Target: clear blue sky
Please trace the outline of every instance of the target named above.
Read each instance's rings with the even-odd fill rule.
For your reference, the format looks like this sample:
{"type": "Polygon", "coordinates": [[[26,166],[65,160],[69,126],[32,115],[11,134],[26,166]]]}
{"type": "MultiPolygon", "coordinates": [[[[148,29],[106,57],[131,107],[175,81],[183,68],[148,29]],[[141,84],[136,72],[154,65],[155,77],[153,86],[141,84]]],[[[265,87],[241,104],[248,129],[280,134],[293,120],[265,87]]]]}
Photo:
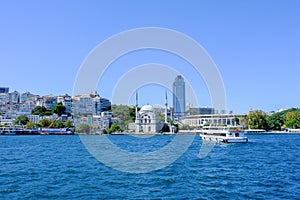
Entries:
{"type": "MultiPolygon", "coordinates": [[[[120,1],[79,1],[74,0],[66,1],[53,0],[45,1],[19,1],[9,0],[0,2],[0,63],[1,71],[0,86],[8,86],[10,90],[27,91],[37,94],[72,94],[74,81],[79,67],[92,49],[101,42],[113,35],[129,29],[153,26],[173,29],[183,33],[193,38],[206,49],[218,67],[223,79],[227,96],[227,109],[236,112],[248,112],[250,107],[267,111],[288,107],[300,107],[300,89],[299,85],[300,67],[300,1],[278,1],[274,0],[266,1],[214,1],[210,0],[204,1],[120,1]]],[[[145,51],[132,57],[130,55],[112,69],[117,74],[120,67],[126,63],[141,64],[155,61],[172,64],[180,64],[172,56],[154,52],[145,51]]],[[[163,90],[148,86],[144,88],[144,92],[141,96],[141,103],[163,104],[163,90]],[[161,97],[144,94],[153,90],[159,90],[161,97]]],[[[211,106],[210,99],[204,84],[203,91],[198,93],[198,98],[200,106],[211,106]]],[[[106,85],[99,84],[97,89],[102,96],[111,98],[110,83],[106,85]]]]}

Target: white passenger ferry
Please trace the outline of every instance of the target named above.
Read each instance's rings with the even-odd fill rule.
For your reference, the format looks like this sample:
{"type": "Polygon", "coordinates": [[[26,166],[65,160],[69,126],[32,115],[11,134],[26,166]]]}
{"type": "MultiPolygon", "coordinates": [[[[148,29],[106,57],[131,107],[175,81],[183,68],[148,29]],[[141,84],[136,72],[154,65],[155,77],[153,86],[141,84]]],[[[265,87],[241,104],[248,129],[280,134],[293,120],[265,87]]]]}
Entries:
{"type": "Polygon", "coordinates": [[[203,141],[211,141],[215,142],[232,143],[246,143],[248,142],[248,138],[244,135],[244,132],[241,127],[225,126],[204,126],[201,131],[200,136],[201,137],[203,141]]]}

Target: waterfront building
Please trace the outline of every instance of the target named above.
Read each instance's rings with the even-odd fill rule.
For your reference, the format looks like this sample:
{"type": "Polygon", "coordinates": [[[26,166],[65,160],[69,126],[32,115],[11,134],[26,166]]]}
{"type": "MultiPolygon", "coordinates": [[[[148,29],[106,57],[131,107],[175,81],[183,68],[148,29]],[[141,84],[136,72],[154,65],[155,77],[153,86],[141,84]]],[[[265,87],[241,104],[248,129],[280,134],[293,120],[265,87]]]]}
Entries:
{"type": "Polygon", "coordinates": [[[131,128],[135,127],[134,128],[136,133],[155,133],[159,132],[162,128],[164,124],[163,122],[159,122],[158,119],[158,115],[156,111],[154,110],[153,106],[149,105],[143,105],[137,115],[137,118],[135,123],[133,127],[131,124],[131,128]]]}
{"type": "Polygon", "coordinates": [[[82,115],[78,116],[77,116],[73,118],[74,123],[75,125],[80,124],[87,124],[92,125],[93,123],[93,116],[91,115],[88,116],[82,115]]]}
{"type": "Polygon", "coordinates": [[[136,92],[136,104],[135,108],[136,118],[135,123],[130,123],[128,127],[129,130],[134,132],[137,133],[155,133],[159,132],[162,128],[164,124],[164,122],[159,122],[158,115],[157,111],[150,105],[145,105],[141,107],[140,111],[138,111],[138,95],[136,92]]]}
{"type": "Polygon", "coordinates": [[[241,123],[242,119],[247,115],[243,114],[208,114],[204,115],[195,115],[187,116],[183,117],[181,123],[184,125],[188,125],[191,127],[199,128],[200,127],[204,126],[205,124],[220,125],[236,125],[235,123],[238,118],[239,123],[240,121],[241,123]]]}
{"type": "Polygon", "coordinates": [[[113,118],[113,116],[112,112],[105,111],[100,113],[102,114],[100,115],[93,115],[93,127],[94,127],[101,131],[105,129],[106,131],[110,126],[110,124],[115,123],[119,121],[119,119],[113,118]]]}
{"type": "Polygon", "coordinates": [[[6,126],[12,126],[14,123],[14,119],[8,118],[4,117],[6,116],[1,115],[0,118],[0,124],[6,126]]]}
{"type": "Polygon", "coordinates": [[[185,111],[185,83],[184,78],[180,75],[178,75],[173,83],[173,110],[175,115],[178,116],[184,115],[185,111]]]}
{"type": "Polygon", "coordinates": [[[94,115],[93,118],[93,127],[97,128],[99,130],[104,130],[108,129],[110,124],[111,120],[110,118],[106,118],[102,117],[99,115],[94,115]]]}
{"type": "Polygon", "coordinates": [[[29,121],[34,122],[32,123],[37,124],[42,118],[43,120],[43,116],[35,115],[29,115],[28,117],[29,121]]]}
{"type": "Polygon", "coordinates": [[[213,108],[203,107],[199,107],[195,108],[191,107],[187,110],[191,113],[195,113],[199,115],[201,114],[202,115],[206,115],[213,114],[215,113],[215,109],[213,108]]]}

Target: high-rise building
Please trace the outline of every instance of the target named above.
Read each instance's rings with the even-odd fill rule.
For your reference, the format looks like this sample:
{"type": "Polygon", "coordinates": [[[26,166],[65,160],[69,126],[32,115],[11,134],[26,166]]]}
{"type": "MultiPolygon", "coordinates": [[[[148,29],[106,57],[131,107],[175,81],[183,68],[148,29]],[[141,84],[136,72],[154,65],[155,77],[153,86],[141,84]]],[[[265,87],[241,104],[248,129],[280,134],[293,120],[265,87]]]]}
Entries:
{"type": "Polygon", "coordinates": [[[180,75],[178,75],[175,79],[174,83],[173,84],[173,104],[174,114],[176,115],[180,115],[185,113],[185,85],[184,78],[180,75]]]}

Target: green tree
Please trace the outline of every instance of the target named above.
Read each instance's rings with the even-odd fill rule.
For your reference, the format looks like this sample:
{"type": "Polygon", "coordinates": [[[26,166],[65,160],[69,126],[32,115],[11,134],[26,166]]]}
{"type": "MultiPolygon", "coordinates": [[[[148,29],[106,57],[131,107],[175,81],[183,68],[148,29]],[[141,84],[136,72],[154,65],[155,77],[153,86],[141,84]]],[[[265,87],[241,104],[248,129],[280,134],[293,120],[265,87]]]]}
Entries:
{"type": "Polygon", "coordinates": [[[122,132],[123,131],[117,123],[113,123],[109,129],[107,131],[108,135],[109,134],[117,132],[122,132]]]}
{"type": "Polygon", "coordinates": [[[107,134],[107,130],[105,129],[103,129],[102,132],[103,134],[107,134]]]}
{"type": "Polygon", "coordinates": [[[53,122],[53,121],[46,119],[41,119],[40,121],[39,119],[38,126],[44,128],[48,128],[53,122]]]}
{"type": "Polygon", "coordinates": [[[295,126],[297,122],[297,121],[298,120],[292,119],[290,120],[285,123],[286,127],[291,128],[295,128],[295,126]]]}
{"type": "Polygon", "coordinates": [[[70,128],[72,125],[71,121],[69,120],[66,121],[66,126],[65,124],[66,128],[70,128]]]}
{"type": "Polygon", "coordinates": [[[32,115],[38,115],[43,116],[46,111],[46,108],[43,106],[36,106],[32,111],[32,115]]]}
{"type": "Polygon", "coordinates": [[[168,124],[165,123],[162,129],[161,128],[161,132],[170,132],[170,128],[168,124]]]}
{"type": "Polygon", "coordinates": [[[282,127],[285,123],[284,117],[281,113],[278,113],[274,114],[268,117],[267,119],[269,126],[271,130],[278,130],[280,131],[282,127]]]}
{"type": "Polygon", "coordinates": [[[92,125],[86,124],[78,124],[76,127],[75,131],[78,133],[84,133],[89,134],[90,132],[92,127],[90,126],[92,125]]]}
{"type": "Polygon", "coordinates": [[[175,127],[175,132],[176,134],[179,130],[179,125],[174,123],[172,119],[168,118],[167,119],[168,123],[169,123],[173,126],[175,127]]]}
{"type": "Polygon", "coordinates": [[[127,129],[128,124],[135,121],[135,107],[131,107],[126,105],[112,105],[112,110],[114,117],[115,117],[120,119],[119,124],[119,126],[123,129],[127,129]]]}
{"type": "Polygon", "coordinates": [[[234,125],[240,125],[240,119],[236,117],[232,120],[232,121],[234,125]]]}
{"type": "Polygon", "coordinates": [[[164,122],[165,120],[165,116],[163,112],[159,111],[157,112],[158,116],[158,121],[160,122],[164,122]]]}
{"type": "Polygon", "coordinates": [[[256,110],[249,113],[246,117],[246,121],[248,126],[252,129],[262,129],[269,130],[269,126],[267,120],[267,116],[264,112],[260,110],[256,110]]]}
{"type": "Polygon", "coordinates": [[[64,128],[65,127],[64,123],[58,120],[56,122],[55,120],[53,127],[56,128],[64,128]]]}
{"type": "Polygon", "coordinates": [[[54,115],[52,114],[54,113],[50,110],[46,110],[43,114],[43,115],[48,116],[54,115]]]}
{"type": "MultiPolygon", "coordinates": [[[[287,110],[286,110],[272,114],[272,115],[267,117],[267,119],[269,126],[271,130],[281,130],[283,126],[284,127],[288,127],[286,124],[289,120],[296,119],[299,121],[300,119],[300,109],[292,108],[287,110]]],[[[288,124],[290,127],[292,123],[293,125],[292,121],[288,123],[288,124]]]]}
{"type": "Polygon", "coordinates": [[[18,116],[15,121],[14,123],[17,125],[26,125],[29,121],[28,117],[23,115],[19,116],[18,116]]]}
{"type": "Polygon", "coordinates": [[[60,116],[65,113],[66,107],[62,105],[64,104],[61,103],[56,104],[53,108],[52,111],[52,112],[58,114],[56,115],[60,116]]]}
{"type": "Polygon", "coordinates": [[[136,107],[129,107],[129,114],[131,118],[131,121],[134,122],[136,117],[135,108],[136,107]]]}
{"type": "Polygon", "coordinates": [[[298,109],[294,109],[289,111],[285,113],[286,124],[285,122],[286,127],[291,128],[300,128],[300,110],[298,109]]]}
{"type": "Polygon", "coordinates": [[[35,124],[33,122],[29,121],[26,125],[27,130],[28,129],[31,129],[35,127],[35,124]]]}
{"type": "Polygon", "coordinates": [[[297,117],[297,116],[296,112],[294,112],[290,111],[286,113],[285,117],[286,121],[294,120],[295,119],[296,121],[297,117]]]}

